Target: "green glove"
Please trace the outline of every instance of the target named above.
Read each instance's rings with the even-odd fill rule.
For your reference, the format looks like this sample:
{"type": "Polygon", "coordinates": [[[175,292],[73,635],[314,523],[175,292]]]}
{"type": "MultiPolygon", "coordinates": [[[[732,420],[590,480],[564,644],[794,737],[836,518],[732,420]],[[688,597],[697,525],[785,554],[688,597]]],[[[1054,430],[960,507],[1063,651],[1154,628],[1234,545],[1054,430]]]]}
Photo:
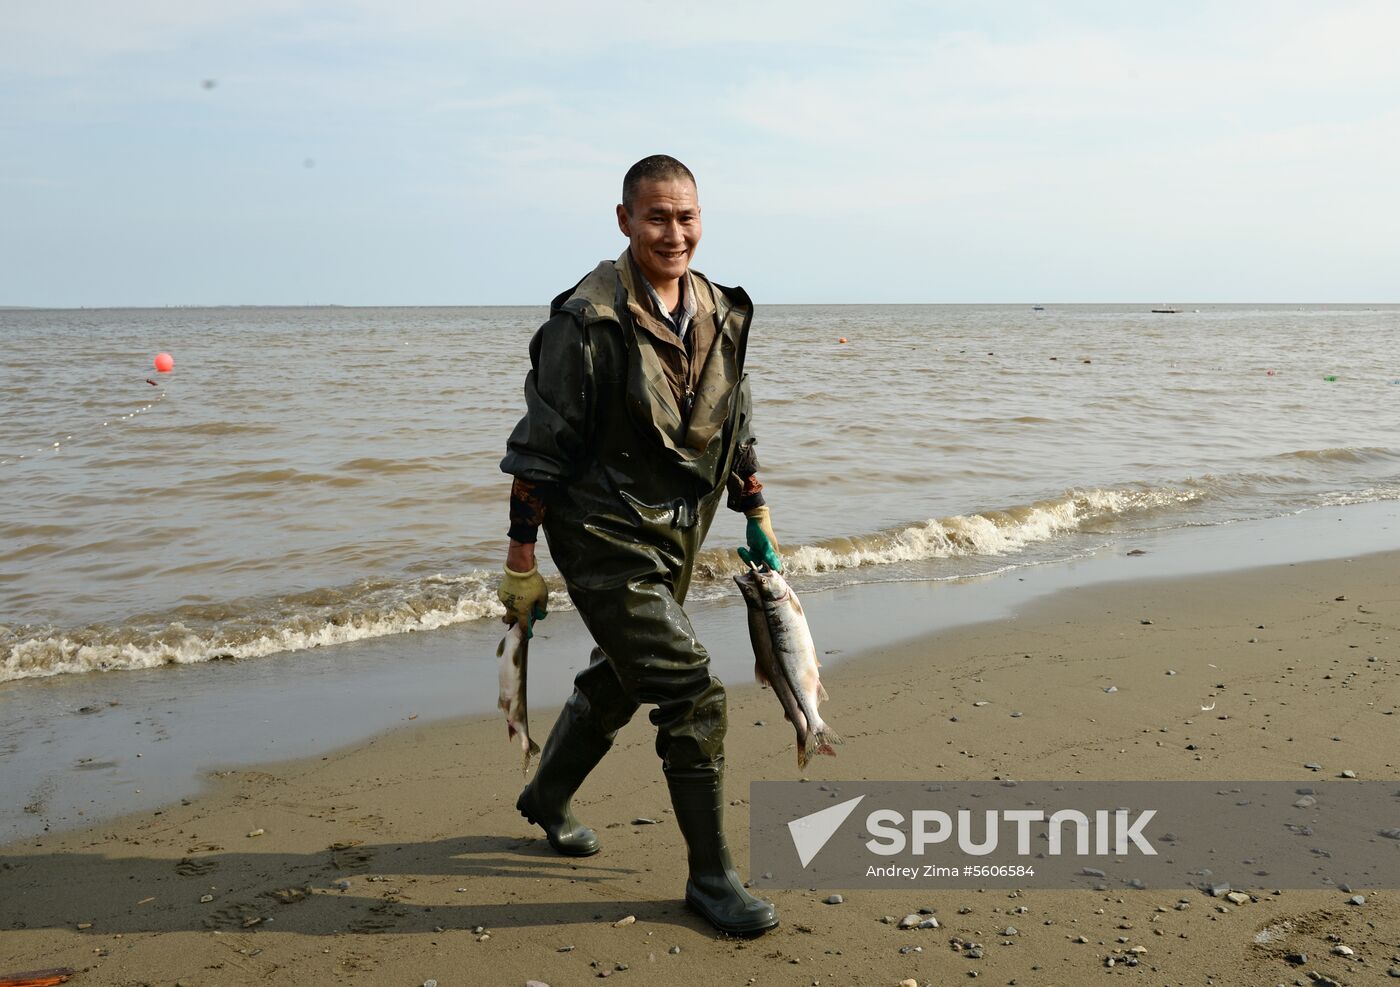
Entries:
{"type": "Polygon", "coordinates": [[[506,566],[496,594],[507,610],[506,620],[508,624],[523,622],[526,632],[527,639],[533,636],[532,626],[535,621],[544,619],[547,615],[548,589],[537,567],[533,567],[526,573],[518,573],[506,566]]]}
{"type": "Polygon", "coordinates": [[[777,572],[782,572],[782,564],[778,544],[773,533],[768,506],[761,506],[746,512],[747,521],[746,532],[747,548],[741,547],[736,550],[740,557],[747,565],[755,566],[761,565],[777,572]]]}

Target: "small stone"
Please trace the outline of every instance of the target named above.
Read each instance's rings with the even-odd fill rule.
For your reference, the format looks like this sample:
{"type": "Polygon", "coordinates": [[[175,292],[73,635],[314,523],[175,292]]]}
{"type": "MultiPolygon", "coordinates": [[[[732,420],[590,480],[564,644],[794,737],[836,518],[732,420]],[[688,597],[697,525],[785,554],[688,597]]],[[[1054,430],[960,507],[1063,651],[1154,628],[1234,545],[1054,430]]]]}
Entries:
{"type": "Polygon", "coordinates": [[[261,917],[256,916],[252,916],[245,919],[242,923],[242,927],[249,928],[258,925],[263,921],[261,917]]]}
{"type": "Polygon", "coordinates": [[[77,923],[76,928],[79,930],[87,930],[93,928],[93,923],[88,922],[77,923]]]}
{"type": "Polygon", "coordinates": [[[983,958],[984,954],[982,948],[974,946],[966,951],[966,956],[973,959],[978,959],[983,958]]]}
{"type": "Polygon", "coordinates": [[[1215,897],[1221,897],[1231,890],[1229,883],[1218,882],[1208,886],[1207,891],[1210,896],[1215,897]]]}
{"type": "Polygon", "coordinates": [[[1110,686],[1103,689],[1104,693],[1116,693],[1118,690],[1116,686],[1110,686]]]}
{"type": "Polygon", "coordinates": [[[438,981],[435,979],[428,979],[422,983],[421,987],[438,987],[438,981]]]}
{"type": "Polygon", "coordinates": [[[674,945],[669,948],[668,953],[671,955],[679,955],[682,951],[680,945],[674,945]]]}
{"type": "Polygon", "coordinates": [[[1089,877],[1102,878],[1106,876],[1104,871],[1096,868],[1088,867],[1084,867],[1079,871],[1080,875],[1089,877]]]}
{"type": "Polygon", "coordinates": [[[1173,669],[1169,669],[1164,673],[1168,676],[1174,676],[1178,673],[1173,669]]]}
{"type": "Polygon", "coordinates": [[[1393,978],[1400,978],[1400,967],[1391,966],[1387,971],[1389,976],[1393,978]]]}
{"type": "Polygon", "coordinates": [[[620,919],[613,923],[613,928],[619,928],[632,925],[637,921],[635,915],[629,915],[620,919]]]}
{"type": "Polygon", "coordinates": [[[562,953],[566,953],[574,951],[575,946],[571,945],[567,945],[558,948],[556,952],[562,953]]]}
{"type": "Polygon", "coordinates": [[[982,700],[973,702],[973,706],[978,708],[983,707],[989,704],[988,701],[982,700]]]}
{"type": "Polygon", "coordinates": [[[619,962],[615,965],[614,969],[619,972],[626,972],[629,968],[627,964],[619,962]]]}
{"type": "Polygon", "coordinates": [[[636,826],[647,825],[654,825],[658,824],[658,820],[647,817],[637,817],[632,820],[631,824],[636,826]]]}
{"type": "Polygon", "coordinates": [[[550,987],[550,985],[544,982],[536,980],[530,980],[525,982],[524,987],[550,987]]]}
{"type": "Polygon", "coordinates": [[[917,927],[919,929],[936,929],[940,927],[940,925],[937,919],[933,917],[929,917],[920,922],[917,927]]]}
{"type": "Polygon", "coordinates": [[[917,927],[921,920],[920,916],[916,914],[908,914],[898,922],[898,929],[911,929],[917,927]]]}
{"type": "Polygon", "coordinates": [[[1357,779],[1357,773],[1353,770],[1348,769],[1341,772],[1341,777],[1344,779],[1357,779]]]}
{"type": "Polygon", "coordinates": [[[1322,770],[1322,765],[1315,762],[1308,762],[1303,765],[1306,770],[1318,771],[1322,770]]]}
{"type": "Polygon", "coordinates": [[[1333,947],[1332,952],[1333,954],[1341,956],[1354,956],[1354,950],[1346,945],[1339,944],[1333,947]]]}
{"type": "Polygon", "coordinates": [[[999,934],[1009,937],[1018,935],[1019,931],[1013,926],[1008,926],[999,934]]]}
{"type": "Polygon", "coordinates": [[[491,937],[489,933],[483,933],[477,937],[476,941],[479,943],[490,941],[491,937]]]}
{"type": "Polygon", "coordinates": [[[1090,941],[1086,936],[1080,935],[1072,941],[1079,944],[1086,944],[1090,941]]]}
{"type": "Polygon", "coordinates": [[[1139,624],[1146,625],[1152,625],[1153,621],[1149,619],[1141,619],[1139,624]]]}
{"type": "Polygon", "coordinates": [[[843,896],[839,894],[831,894],[824,901],[825,904],[830,905],[838,905],[844,902],[843,896]]]}
{"type": "Polygon", "coordinates": [[[1303,809],[1311,808],[1316,805],[1316,798],[1311,795],[1304,795],[1293,802],[1293,807],[1303,809]]]}
{"type": "Polygon", "coordinates": [[[766,726],[766,721],[761,719],[754,722],[754,726],[761,727],[766,726]]]}
{"type": "Polygon", "coordinates": [[[247,833],[247,838],[253,838],[265,835],[265,830],[262,828],[257,828],[247,833]]]}
{"type": "Polygon", "coordinates": [[[481,934],[486,931],[485,927],[480,925],[476,925],[472,930],[473,934],[481,934]]]}
{"type": "Polygon", "coordinates": [[[901,981],[899,987],[920,987],[916,979],[908,978],[901,981]]]}
{"type": "Polygon", "coordinates": [[[1232,903],[1236,905],[1243,905],[1249,903],[1251,900],[1249,895],[1236,891],[1226,893],[1225,898],[1232,903]]]}
{"type": "Polygon", "coordinates": [[[1304,953],[1289,953],[1284,956],[1284,961],[1291,965],[1300,966],[1308,963],[1308,956],[1304,953]]]}
{"type": "Polygon", "coordinates": [[[1248,643],[1258,643],[1259,639],[1256,637],[1252,637],[1248,639],[1248,643]]]}
{"type": "Polygon", "coordinates": [[[208,903],[214,901],[214,896],[211,894],[205,894],[199,898],[200,903],[208,903]]]}
{"type": "Polygon", "coordinates": [[[1348,899],[1348,903],[1352,905],[1358,906],[1365,905],[1366,899],[1364,895],[1357,894],[1348,899]]]}

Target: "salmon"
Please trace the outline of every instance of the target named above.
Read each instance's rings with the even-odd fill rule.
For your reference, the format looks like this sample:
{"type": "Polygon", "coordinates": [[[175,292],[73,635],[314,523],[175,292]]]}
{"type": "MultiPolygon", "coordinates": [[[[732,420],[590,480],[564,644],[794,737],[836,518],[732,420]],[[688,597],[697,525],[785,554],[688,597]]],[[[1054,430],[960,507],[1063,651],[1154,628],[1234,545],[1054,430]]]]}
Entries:
{"type": "Polygon", "coordinates": [[[766,568],[753,567],[734,577],[745,599],[751,640],[755,653],[755,676],[758,682],[773,689],[796,733],[798,766],[803,769],[815,754],[835,755],[832,745],[842,743],[841,738],[821,717],[817,706],[828,697],[820,681],[816,652],[800,601],[781,574],[766,568]]]}
{"type": "Polygon", "coordinates": [[[528,772],[531,757],[540,753],[540,748],[529,736],[526,690],[528,662],[528,641],[521,623],[511,624],[498,646],[497,655],[499,659],[499,689],[498,708],[505,714],[509,738],[518,740],[524,756],[522,772],[528,772]]]}

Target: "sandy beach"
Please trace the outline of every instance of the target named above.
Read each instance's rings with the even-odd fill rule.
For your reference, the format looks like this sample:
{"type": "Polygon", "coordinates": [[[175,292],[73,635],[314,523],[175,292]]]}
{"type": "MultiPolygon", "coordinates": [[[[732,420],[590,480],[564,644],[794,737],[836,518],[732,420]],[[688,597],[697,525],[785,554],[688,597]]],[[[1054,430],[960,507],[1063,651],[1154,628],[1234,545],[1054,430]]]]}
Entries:
{"type": "MultiPolygon", "coordinates": [[[[1393,891],[1370,892],[1359,906],[1338,890],[1268,892],[1238,906],[1191,891],[847,891],[842,905],[823,904],[828,890],[772,892],[783,924],[755,941],[719,939],[682,905],[683,857],[645,717],[637,717],[576,800],[577,811],[601,833],[603,852],[582,861],[556,857],[514,810],[521,765],[494,715],[403,727],[330,755],[222,772],[199,797],[83,830],[23,841],[0,850],[0,973],[72,966],[74,984],[196,984],[295,983],[572,985],[609,977],[645,984],[941,984],[976,976],[998,984],[1071,985],[1110,973],[1153,984],[1284,984],[1380,982],[1400,966],[1400,902],[1393,891]],[[931,908],[942,928],[903,932],[881,919],[931,908]],[[980,959],[950,948],[953,936],[984,945],[980,959]],[[1139,946],[1137,967],[1120,962],[1139,946]]],[[[1397,778],[1400,693],[1400,552],[1185,578],[1153,579],[1083,588],[1042,599],[1012,616],[844,659],[826,672],[829,720],[849,738],[836,759],[820,758],[807,775],[814,784],[837,779],[1334,779],[1346,770],[1369,780],[1397,778]]],[[[729,836],[741,870],[747,870],[749,782],[797,777],[791,733],[770,693],[732,681],[728,758],[729,836]]],[[[541,707],[531,717],[541,738],[558,709],[541,707]]]]}

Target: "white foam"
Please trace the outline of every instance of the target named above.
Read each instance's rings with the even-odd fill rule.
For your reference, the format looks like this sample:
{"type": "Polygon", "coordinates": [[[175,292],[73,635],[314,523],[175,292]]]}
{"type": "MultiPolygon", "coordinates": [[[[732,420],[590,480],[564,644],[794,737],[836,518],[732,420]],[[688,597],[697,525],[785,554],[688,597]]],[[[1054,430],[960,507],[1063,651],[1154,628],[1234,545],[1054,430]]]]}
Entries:
{"type": "Polygon", "coordinates": [[[805,545],[785,555],[785,570],[795,574],[824,572],[862,566],[973,556],[1003,556],[1019,552],[1029,545],[1081,530],[1087,522],[1191,502],[1206,496],[1202,490],[1149,489],[1097,489],[1069,492],[1060,499],[1039,502],[1028,507],[934,519],[893,532],[847,542],[838,548],[805,545]]]}
{"type": "MultiPolygon", "coordinates": [[[[0,664],[0,682],[83,672],[143,669],[175,664],[191,664],[224,659],[247,659],[392,635],[435,629],[486,618],[501,618],[505,607],[479,587],[444,607],[422,607],[421,600],[409,599],[392,606],[355,613],[293,615],[261,631],[199,633],[176,621],[155,632],[113,627],[86,635],[79,632],[61,632],[7,643],[0,664]]],[[[555,610],[571,608],[566,592],[551,592],[550,608],[555,610]]]]}

